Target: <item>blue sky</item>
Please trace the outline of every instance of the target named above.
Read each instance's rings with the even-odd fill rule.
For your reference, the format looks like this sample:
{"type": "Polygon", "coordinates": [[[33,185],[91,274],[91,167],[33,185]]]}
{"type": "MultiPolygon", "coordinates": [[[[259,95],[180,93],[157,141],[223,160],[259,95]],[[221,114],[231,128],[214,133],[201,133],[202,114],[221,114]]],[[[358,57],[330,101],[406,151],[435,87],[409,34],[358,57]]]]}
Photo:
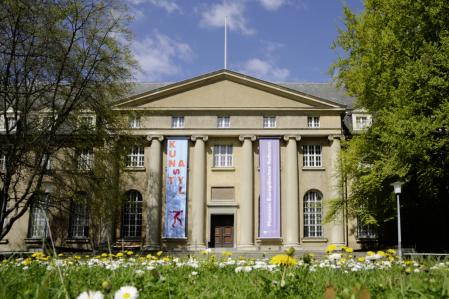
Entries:
{"type": "Polygon", "coordinates": [[[132,49],[141,66],[142,72],[136,73],[136,79],[141,82],[174,82],[223,68],[224,16],[228,15],[228,69],[273,82],[329,82],[331,78],[327,71],[332,62],[336,60],[337,54],[330,47],[337,34],[337,27],[342,26],[343,4],[359,13],[363,8],[362,0],[233,0],[209,1],[179,0],[127,0],[130,14],[134,16],[131,26],[134,37],[132,49]]]}

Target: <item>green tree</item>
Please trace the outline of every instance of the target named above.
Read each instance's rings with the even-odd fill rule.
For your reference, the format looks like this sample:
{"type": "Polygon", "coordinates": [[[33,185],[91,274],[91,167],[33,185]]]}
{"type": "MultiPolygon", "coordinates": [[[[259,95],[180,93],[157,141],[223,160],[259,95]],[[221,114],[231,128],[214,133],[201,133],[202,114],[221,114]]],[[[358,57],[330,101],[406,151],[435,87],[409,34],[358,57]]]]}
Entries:
{"type": "Polygon", "coordinates": [[[333,46],[343,53],[332,67],[335,80],[357,99],[357,107],[365,109],[373,115],[373,124],[367,131],[348,142],[346,151],[343,155],[344,166],[352,183],[348,201],[353,216],[360,215],[369,222],[381,224],[395,216],[391,182],[398,179],[405,181],[405,209],[412,207],[416,210],[425,207],[444,210],[449,213],[449,170],[449,100],[449,2],[442,0],[427,1],[423,0],[366,0],[364,9],[358,16],[348,8],[344,9],[344,29],[339,29],[339,35],[333,46]]]}
{"type": "MultiPolygon", "coordinates": [[[[0,5],[0,163],[0,240],[8,233],[16,220],[23,216],[32,203],[33,194],[40,190],[45,191],[44,183],[49,180],[56,190],[61,190],[76,178],[85,180],[84,185],[93,184],[109,196],[96,194],[97,199],[109,199],[118,185],[110,174],[117,173],[115,165],[101,171],[101,166],[112,164],[102,163],[117,153],[116,146],[104,146],[111,144],[111,137],[121,126],[111,108],[111,102],[122,97],[127,91],[135,64],[128,47],[130,35],[126,27],[130,19],[120,1],[109,0],[99,1],[80,1],[76,0],[50,1],[4,0],[0,5]],[[78,153],[84,149],[96,149],[95,169],[88,173],[75,171],[79,166],[78,153]],[[54,171],[48,171],[47,165],[50,160],[54,171]]],[[[63,202],[57,202],[57,192],[52,192],[54,208],[63,206],[63,202]]]]}

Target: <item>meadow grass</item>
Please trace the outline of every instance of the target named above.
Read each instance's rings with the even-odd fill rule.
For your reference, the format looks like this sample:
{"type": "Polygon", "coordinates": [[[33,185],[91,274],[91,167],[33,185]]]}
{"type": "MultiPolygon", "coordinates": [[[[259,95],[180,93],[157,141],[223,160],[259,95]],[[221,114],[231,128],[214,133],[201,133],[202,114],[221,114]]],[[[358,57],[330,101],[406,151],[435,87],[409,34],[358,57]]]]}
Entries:
{"type": "Polygon", "coordinates": [[[82,291],[93,290],[101,291],[106,298],[113,298],[116,291],[121,287],[127,285],[136,287],[141,298],[332,298],[449,298],[449,262],[424,259],[417,261],[401,261],[384,257],[368,260],[337,253],[341,257],[328,255],[318,259],[308,256],[296,257],[295,262],[290,264],[272,264],[274,260],[233,258],[228,256],[204,256],[183,259],[160,256],[140,256],[123,254],[118,255],[110,255],[91,257],[70,257],[50,258],[42,255],[27,258],[4,260],[0,265],[0,298],[77,298],[82,291]],[[62,282],[58,272],[58,266],[62,274],[62,282]]]}

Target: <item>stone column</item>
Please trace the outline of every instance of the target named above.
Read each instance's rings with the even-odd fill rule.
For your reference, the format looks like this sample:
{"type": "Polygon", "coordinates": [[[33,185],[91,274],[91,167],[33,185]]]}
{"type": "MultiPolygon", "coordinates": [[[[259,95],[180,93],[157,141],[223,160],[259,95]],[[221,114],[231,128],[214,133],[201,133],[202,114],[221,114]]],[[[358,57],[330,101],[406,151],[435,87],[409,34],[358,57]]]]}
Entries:
{"type": "Polygon", "coordinates": [[[206,248],[205,237],[205,218],[206,196],[206,156],[205,143],[209,138],[206,136],[192,136],[191,140],[195,142],[193,159],[192,174],[191,178],[192,180],[192,211],[191,215],[192,219],[192,236],[189,247],[189,250],[203,250],[206,248]]]}
{"type": "MultiPolygon", "coordinates": [[[[329,198],[332,199],[336,199],[341,198],[342,194],[340,189],[339,182],[341,174],[339,169],[340,165],[339,161],[340,157],[340,136],[334,135],[330,135],[328,138],[331,144],[330,147],[330,165],[328,174],[329,176],[329,189],[330,187],[329,198]]],[[[330,224],[329,237],[329,243],[336,244],[345,244],[344,229],[344,224],[343,213],[342,211],[337,214],[337,218],[333,220],[330,224]]]]}
{"type": "Polygon", "coordinates": [[[147,136],[147,138],[150,143],[149,164],[147,168],[148,174],[149,193],[147,218],[146,237],[146,246],[148,250],[160,250],[161,225],[162,221],[161,212],[162,205],[161,204],[162,187],[161,183],[162,173],[162,156],[161,143],[163,140],[163,136],[159,135],[147,136]]]}
{"type": "Polygon", "coordinates": [[[237,248],[244,249],[252,249],[254,246],[254,186],[253,174],[254,170],[253,159],[253,151],[252,142],[256,140],[255,136],[251,135],[243,135],[239,136],[239,140],[243,142],[242,148],[241,161],[241,167],[240,171],[241,175],[241,183],[239,223],[240,241],[237,248]]]}
{"type": "Polygon", "coordinates": [[[285,228],[284,237],[284,247],[297,247],[299,244],[299,200],[298,193],[299,195],[298,162],[298,156],[297,143],[301,138],[301,136],[295,135],[287,135],[283,138],[287,142],[285,168],[285,188],[286,192],[285,199],[285,208],[283,209],[285,212],[283,219],[284,223],[283,227],[285,228]]]}

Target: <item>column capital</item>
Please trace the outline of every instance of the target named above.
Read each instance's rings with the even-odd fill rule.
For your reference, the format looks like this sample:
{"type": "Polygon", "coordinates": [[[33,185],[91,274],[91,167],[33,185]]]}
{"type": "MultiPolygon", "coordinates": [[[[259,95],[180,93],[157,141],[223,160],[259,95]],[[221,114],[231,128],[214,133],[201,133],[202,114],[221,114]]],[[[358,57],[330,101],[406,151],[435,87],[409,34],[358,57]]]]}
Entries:
{"type": "Polygon", "coordinates": [[[147,135],[146,138],[149,142],[152,142],[153,140],[157,140],[162,142],[164,140],[164,136],[162,135],[147,135]]]}
{"type": "Polygon", "coordinates": [[[337,140],[341,140],[342,136],[340,135],[328,135],[328,140],[332,142],[333,141],[336,139],[337,140]]]}
{"type": "Polygon", "coordinates": [[[248,140],[254,141],[256,140],[256,136],[254,135],[240,135],[239,138],[239,140],[243,142],[246,139],[250,139],[248,140]]]}
{"type": "Polygon", "coordinates": [[[291,139],[295,139],[296,141],[300,141],[301,139],[301,135],[284,135],[283,138],[286,142],[287,141],[291,139]]]}
{"type": "Polygon", "coordinates": [[[200,140],[206,141],[208,140],[208,136],[206,135],[192,135],[191,138],[192,141],[196,141],[197,139],[200,140]]]}

